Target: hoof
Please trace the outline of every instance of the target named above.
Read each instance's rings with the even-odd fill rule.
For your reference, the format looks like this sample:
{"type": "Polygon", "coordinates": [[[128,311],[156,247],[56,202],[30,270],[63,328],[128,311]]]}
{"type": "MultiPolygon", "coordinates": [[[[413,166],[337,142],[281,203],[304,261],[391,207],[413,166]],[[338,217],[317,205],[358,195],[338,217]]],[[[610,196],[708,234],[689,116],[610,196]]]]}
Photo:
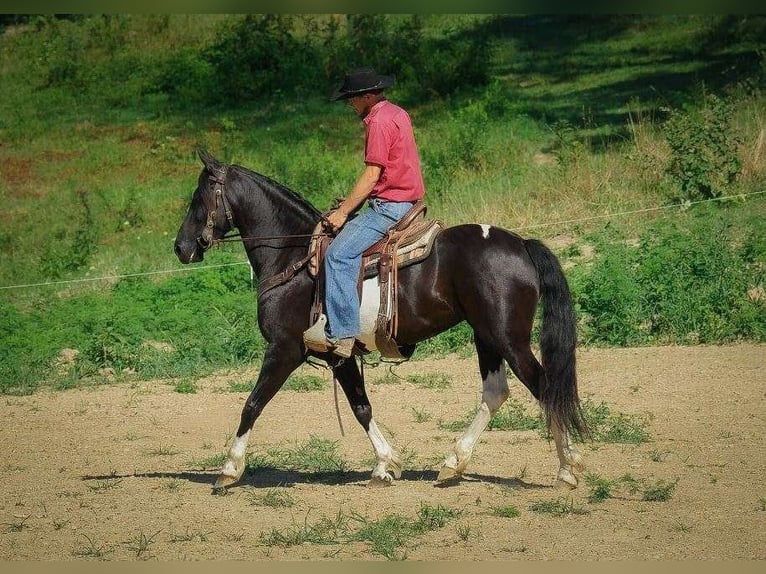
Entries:
{"type": "Polygon", "coordinates": [[[569,470],[565,468],[561,468],[558,473],[554,488],[559,489],[572,490],[577,488],[578,484],[578,480],[574,474],[569,470]]]}
{"type": "Polygon", "coordinates": [[[212,489],[221,489],[229,487],[235,484],[240,480],[241,476],[233,477],[228,475],[222,474],[218,476],[218,477],[212,489]]]}
{"type": "Polygon", "coordinates": [[[457,479],[463,475],[457,469],[444,465],[441,469],[437,478],[437,482],[442,482],[457,479]]]}
{"type": "Polygon", "coordinates": [[[383,476],[373,476],[366,485],[370,488],[374,488],[387,487],[392,486],[394,482],[394,478],[389,474],[387,473],[383,476]]]}

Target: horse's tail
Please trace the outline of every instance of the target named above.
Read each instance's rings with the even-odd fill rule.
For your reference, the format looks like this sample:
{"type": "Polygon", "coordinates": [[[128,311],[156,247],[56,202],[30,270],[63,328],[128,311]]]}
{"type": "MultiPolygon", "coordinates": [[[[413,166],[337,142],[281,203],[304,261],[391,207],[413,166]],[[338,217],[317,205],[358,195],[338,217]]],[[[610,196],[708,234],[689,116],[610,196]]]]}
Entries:
{"type": "Polygon", "coordinates": [[[576,345],[576,319],[570,291],[563,271],[556,256],[540,241],[532,239],[525,239],[525,246],[536,268],[540,281],[542,312],[542,323],[540,334],[541,362],[546,375],[540,379],[540,399],[549,429],[554,422],[564,431],[573,432],[584,437],[588,432],[580,407],[577,386],[575,349],[576,345]]]}

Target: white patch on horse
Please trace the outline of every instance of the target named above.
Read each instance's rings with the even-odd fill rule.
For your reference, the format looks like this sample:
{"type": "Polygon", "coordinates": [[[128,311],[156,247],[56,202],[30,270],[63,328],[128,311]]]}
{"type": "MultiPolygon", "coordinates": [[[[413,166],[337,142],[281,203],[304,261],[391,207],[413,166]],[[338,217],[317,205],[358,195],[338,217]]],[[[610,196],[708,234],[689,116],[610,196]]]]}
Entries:
{"type": "Polygon", "coordinates": [[[479,224],[482,229],[482,236],[485,240],[489,238],[489,233],[492,226],[488,224],[479,224]]]}
{"type": "Polygon", "coordinates": [[[578,480],[574,473],[575,469],[579,471],[583,469],[583,461],[581,456],[572,442],[568,432],[562,430],[554,420],[551,425],[550,429],[554,439],[560,463],[560,468],[557,475],[557,483],[560,485],[565,485],[570,488],[576,488],[578,484],[578,480]]]}
{"type": "Polygon", "coordinates": [[[249,438],[250,431],[248,431],[240,437],[235,437],[235,438],[229,450],[227,458],[221,471],[225,475],[234,477],[239,475],[240,470],[244,468],[244,461],[249,438]]]}
{"type": "Polygon", "coordinates": [[[361,333],[357,340],[362,342],[368,350],[376,350],[375,333],[379,309],[380,309],[380,286],[378,276],[364,280],[360,308],[360,323],[361,333]]]}
{"type": "Polygon", "coordinates": [[[369,424],[368,436],[375,452],[376,460],[376,464],[372,472],[371,479],[371,484],[378,485],[389,485],[393,483],[394,479],[400,478],[402,466],[399,453],[394,450],[388,443],[372,418],[369,424]]]}

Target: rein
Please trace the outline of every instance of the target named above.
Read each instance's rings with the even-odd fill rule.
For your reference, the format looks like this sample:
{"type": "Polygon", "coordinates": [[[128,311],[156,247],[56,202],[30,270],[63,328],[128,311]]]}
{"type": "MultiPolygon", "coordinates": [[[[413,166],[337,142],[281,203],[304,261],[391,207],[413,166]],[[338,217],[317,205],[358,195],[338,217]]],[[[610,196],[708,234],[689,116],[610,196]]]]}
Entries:
{"type": "MultiPolygon", "coordinates": [[[[211,171],[210,179],[214,184],[215,204],[214,209],[208,211],[208,215],[205,227],[196,242],[206,251],[214,245],[229,242],[263,241],[299,238],[314,238],[332,235],[328,233],[319,233],[244,237],[238,233],[227,235],[218,239],[213,238],[213,230],[215,226],[215,220],[220,203],[222,205],[231,228],[235,228],[231,206],[225,195],[225,181],[229,166],[223,166],[221,170],[211,171]]],[[[307,256],[296,262],[283,271],[259,283],[259,296],[270,289],[289,281],[302,268],[309,262],[316,252],[312,250],[307,256]]],[[[325,215],[320,213],[321,218],[325,223],[329,223],[325,215]]]]}

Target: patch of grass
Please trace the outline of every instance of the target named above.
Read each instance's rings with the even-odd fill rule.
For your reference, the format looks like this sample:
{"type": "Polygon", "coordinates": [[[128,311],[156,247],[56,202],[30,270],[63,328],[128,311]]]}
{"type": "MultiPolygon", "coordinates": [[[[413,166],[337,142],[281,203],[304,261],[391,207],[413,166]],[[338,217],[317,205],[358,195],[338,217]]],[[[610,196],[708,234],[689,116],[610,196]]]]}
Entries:
{"type": "Polygon", "coordinates": [[[561,517],[569,515],[585,515],[591,512],[587,509],[580,506],[576,506],[573,499],[569,498],[559,498],[554,500],[548,500],[536,501],[529,505],[529,510],[539,513],[549,514],[556,517],[561,517]]]}
{"type": "Polygon", "coordinates": [[[135,553],[137,559],[147,559],[151,556],[149,552],[149,548],[155,541],[156,536],[158,535],[160,531],[158,531],[151,535],[144,534],[143,530],[139,530],[139,533],[134,537],[126,542],[127,548],[135,553]]]}
{"type": "Polygon", "coordinates": [[[352,535],[352,540],[368,542],[371,552],[383,556],[389,560],[401,560],[406,558],[406,553],[398,554],[399,548],[407,543],[415,534],[411,521],[407,518],[397,514],[385,516],[373,522],[363,518],[362,525],[357,532],[352,535]]]}
{"type": "Polygon", "coordinates": [[[406,380],[410,383],[429,389],[438,390],[444,390],[452,386],[452,376],[445,373],[431,373],[433,374],[421,375],[409,375],[406,380]]]}
{"type": "Polygon", "coordinates": [[[268,467],[315,474],[335,474],[347,471],[349,467],[347,460],[338,452],[338,442],[312,435],[308,440],[301,442],[296,441],[288,446],[279,446],[268,449],[266,455],[253,458],[248,464],[248,468],[253,469],[268,467]]]}
{"type": "Polygon", "coordinates": [[[612,490],[615,485],[614,481],[604,478],[594,474],[587,474],[585,477],[586,484],[590,487],[591,491],[588,496],[589,502],[594,503],[601,502],[612,497],[612,490]]]}
{"type": "Polygon", "coordinates": [[[92,484],[88,484],[87,487],[91,490],[95,492],[103,492],[114,489],[122,483],[122,479],[116,478],[107,478],[109,479],[99,480],[92,484]]]}
{"type": "Polygon", "coordinates": [[[414,520],[398,514],[387,515],[373,521],[358,515],[352,517],[362,525],[357,531],[351,534],[350,539],[368,542],[371,552],[381,555],[390,560],[402,560],[407,558],[406,546],[416,537],[426,532],[442,528],[452,519],[460,516],[461,511],[440,505],[434,506],[421,503],[417,516],[414,520]],[[405,547],[404,551],[400,552],[401,547],[405,547]]]}
{"type": "Polygon", "coordinates": [[[32,515],[28,515],[18,519],[12,522],[6,524],[6,532],[20,532],[28,527],[26,523],[32,515]]]}
{"type": "Polygon", "coordinates": [[[221,453],[213,455],[200,459],[194,459],[186,463],[187,466],[191,468],[196,468],[208,470],[211,469],[220,469],[224,463],[227,457],[227,453],[221,453]]]}
{"type": "Polygon", "coordinates": [[[523,404],[517,399],[510,397],[490,420],[487,428],[493,430],[540,430],[544,429],[545,425],[542,415],[533,416],[528,414],[523,404]]]}
{"type": "Polygon", "coordinates": [[[320,377],[315,375],[294,375],[286,381],[282,388],[288,390],[303,392],[320,391],[329,387],[326,381],[320,377]]]}
{"type": "Polygon", "coordinates": [[[687,533],[691,531],[691,527],[685,523],[681,521],[678,521],[672,528],[673,531],[678,532],[687,533]]]}
{"type": "Polygon", "coordinates": [[[400,383],[406,380],[406,379],[397,375],[390,370],[389,370],[382,376],[380,376],[373,380],[373,384],[378,385],[384,385],[400,383]]]}
{"type": "MultiPolygon", "coordinates": [[[[527,413],[524,405],[518,400],[514,398],[509,398],[497,412],[493,415],[488,424],[487,428],[491,430],[538,430],[543,432],[545,428],[544,420],[541,414],[534,416],[527,413]]],[[[438,422],[438,427],[443,430],[454,432],[462,432],[466,430],[475,416],[476,410],[466,414],[463,418],[453,421],[446,422],[442,421],[438,422]]]]}
{"type": "Polygon", "coordinates": [[[432,418],[432,414],[423,409],[418,409],[415,407],[410,407],[413,414],[414,421],[418,423],[429,422],[432,418]]]}
{"type": "Polygon", "coordinates": [[[322,545],[335,544],[340,544],[346,537],[348,530],[349,517],[339,511],[334,518],[323,517],[313,524],[308,524],[308,512],[302,524],[294,522],[291,526],[281,529],[273,528],[267,532],[262,532],[259,537],[260,544],[264,546],[276,546],[287,547],[305,544],[318,544],[322,545]]]}
{"type": "Polygon", "coordinates": [[[643,488],[642,496],[642,500],[647,501],[653,501],[664,502],[671,499],[678,481],[678,479],[671,482],[669,481],[660,480],[643,488]]]}
{"type": "Polygon", "coordinates": [[[179,450],[175,449],[175,447],[171,445],[161,445],[157,447],[149,450],[148,449],[147,454],[151,456],[173,456],[179,454],[180,452],[179,450]]]}
{"type": "Polygon", "coordinates": [[[504,505],[500,506],[493,506],[491,509],[493,515],[506,518],[515,518],[520,515],[520,511],[515,506],[511,505],[504,505]]]}
{"type": "Polygon", "coordinates": [[[249,493],[248,497],[251,504],[258,506],[264,506],[276,508],[288,508],[295,505],[295,499],[287,491],[275,489],[270,489],[265,493],[259,493],[257,492],[249,493]]]}
{"type": "Polygon", "coordinates": [[[648,417],[643,417],[636,415],[630,415],[622,413],[612,413],[611,409],[603,402],[597,405],[586,399],[582,404],[583,417],[591,431],[593,442],[638,444],[650,441],[650,436],[646,428],[648,424],[648,417]]]}
{"type": "Polygon", "coordinates": [[[114,550],[106,545],[99,545],[89,536],[85,534],[80,534],[85,540],[85,542],[73,550],[72,555],[78,557],[82,557],[102,559],[114,550]]]}
{"type": "Polygon", "coordinates": [[[184,542],[191,542],[195,540],[199,540],[199,542],[207,542],[209,536],[212,532],[205,532],[200,530],[196,530],[192,531],[188,526],[183,534],[175,534],[171,535],[169,541],[173,543],[184,542]]]}
{"type": "Polygon", "coordinates": [[[252,391],[254,384],[253,382],[246,382],[228,381],[227,384],[226,392],[244,392],[248,393],[252,391]]]}
{"type": "Polygon", "coordinates": [[[198,392],[198,387],[194,381],[190,380],[183,380],[178,382],[174,386],[174,391],[181,394],[194,394],[198,392]]]}

